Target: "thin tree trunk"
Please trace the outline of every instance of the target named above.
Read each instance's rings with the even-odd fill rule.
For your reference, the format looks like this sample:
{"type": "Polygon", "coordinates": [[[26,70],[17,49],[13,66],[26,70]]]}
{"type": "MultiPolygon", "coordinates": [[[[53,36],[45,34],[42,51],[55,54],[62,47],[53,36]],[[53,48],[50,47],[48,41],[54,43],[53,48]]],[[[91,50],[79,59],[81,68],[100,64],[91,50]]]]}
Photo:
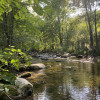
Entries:
{"type": "Polygon", "coordinates": [[[96,12],[96,8],[94,12],[95,16],[95,34],[96,46],[96,50],[98,47],[98,42],[97,29],[97,25],[96,12]]]}
{"type": "Polygon", "coordinates": [[[62,46],[63,44],[63,36],[64,32],[63,23],[63,19],[62,22],[62,46]]]}
{"type": "Polygon", "coordinates": [[[67,27],[67,23],[66,25],[66,32],[67,38],[66,36],[67,40],[67,47],[69,45],[68,36],[67,27]]]}
{"type": "Polygon", "coordinates": [[[90,46],[93,51],[93,34],[92,30],[90,17],[88,11],[86,3],[85,3],[86,15],[87,15],[89,28],[90,34],[90,46]]]}
{"type": "Polygon", "coordinates": [[[13,9],[10,13],[9,11],[9,45],[12,45],[13,43],[13,32],[14,20],[13,9]]]}
{"type": "Polygon", "coordinates": [[[62,38],[60,30],[60,19],[58,15],[58,30],[60,42],[61,47],[63,45],[62,40],[62,38]]]}
{"type": "Polygon", "coordinates": [[[68,35],[67,28],[67,20],[65,15],[66,28],[66,39],[67,45],[68,47],[68,41],[69,43],[68,39],[68,35]]]}

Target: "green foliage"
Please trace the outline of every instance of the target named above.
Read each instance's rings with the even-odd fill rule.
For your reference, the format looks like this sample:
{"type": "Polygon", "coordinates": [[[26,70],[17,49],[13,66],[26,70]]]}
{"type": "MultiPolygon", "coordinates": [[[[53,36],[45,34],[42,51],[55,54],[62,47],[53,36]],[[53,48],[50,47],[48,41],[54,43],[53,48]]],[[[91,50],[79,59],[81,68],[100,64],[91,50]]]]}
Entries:
{"type": "Polygon", "coordinates": [[[36,2],[36,3],[33,7],[34,10],[37,14],[42,15],[43,15],[43,10],[41,6],[36,2]]]}
{"type": "MultiPolygon", "coordinates": [[[[25,2],[20,0],[1,0],[0,3],[0,41],[1,49],[3,49],[7,47],[7,44],[8,38],[11,43],[10,45],[14,45],[15,47],[20,49],[25,52],[27,52],[35,50],[40,52],[45,51],[55,51],[66,52],[83,53],[87,51],[88,52],[90,42],[89,39],[89,30],[88,26],[87,19],[86,15],[84,13],[83,15],[71,18],[69,15],[72,12],[73,8],[72,4],[70,4],[69,0],[25,0],[25,2]],[[14,16],[13,24],[11,23],[12,19],[10,15],[12,11],[13,9],[13,18],[14,16]],[[7,29],[8,30],[3,29],[4,21],[6,21],[7,19],[7,23],[5,23],[5,26],[8,26],[7,29]],[[3,14],[6,12],[6,19],[3,18],[3,14]],[[62,38],[62,44],[64,45],[60,45],[60,42],[62,38]],[[12,26],[12,30],[11,28],[12,26]]],[[[19,59],[23,59],[17,56],[16,55],[16,59],[14,58],[10,59],[9,62],[5,58],[1,60],[3,64],[8,66],[9,64],[10,63],[12,67],[16,66],[17,70],[20,63],[21,63],[19,59]]],[[[100,11],[97,11],[97,26],[98,38],[100,34],[100,11]]],[[[15,52],[19,53],[22,51],[15,50],[13,49],[12,51],[8,52],[9,50],[4,53],[2,53],[6,56],[13,57],[14,54],[15,56],[15,52]]],[[[94,22],[95,21],[92,21],[93,35],[95,40],[94,22]]],[[[91,14],[91,19],[94,19],[94,16],[92,11],[91,14]]],[[[74,4],[78,3],[77,0],[73,0],[77,3],[74,4]]],[[[95,45],[96,44],[94,40],[94,47],[95,45]]],[[[77,6],[79,5],[74,5],[77,6]]]]}
{"type": "MultiPolygon", "coordinates": [[[[10,46],[10,48],[6,48],[4,52],[3,51],[3,55],[2,53],[0,57],[1,65],[0,66],[1,70],[5,70],[1,68],[4,66],[7,66],[9,69],[9,67],[13,67],[18,70],[19,70],[19,66],[21,66],[21,63],[25,63],[29,62],[30,61],[30,57],[26,55],[26,54],[21,51],[21,49],[15,49],[14,46],[10,46]]],[[[28,63],[28,64],[29,64],[30,63],[28,63]]]]}
{"type": "Polygon", "coordinates": [[[5,81],[3,82],[9,83],[14,85],[16,83],[14,82],[16,78],[14,75],[14,74],[7,72],[0,72],[0,81],[5,81]]]}
{"type": "Polygon", "coordinates": [[[31,57],[27,56],[26,54],[21,51],[21,49],[15,49],[14,46],[10,46],[9,48],[5,48],[4,52],[0,54],[0,72],[1,70],[0,75],[0,80],[11,83],[12,84],[14,84],[14,80],[16,79],[14,74],[10,73],[11,69],[15,70],[19,70],[19,67],[23,66],[20,64],[25,63],[29,66],[31,64],[30,61],[31,57]]]}

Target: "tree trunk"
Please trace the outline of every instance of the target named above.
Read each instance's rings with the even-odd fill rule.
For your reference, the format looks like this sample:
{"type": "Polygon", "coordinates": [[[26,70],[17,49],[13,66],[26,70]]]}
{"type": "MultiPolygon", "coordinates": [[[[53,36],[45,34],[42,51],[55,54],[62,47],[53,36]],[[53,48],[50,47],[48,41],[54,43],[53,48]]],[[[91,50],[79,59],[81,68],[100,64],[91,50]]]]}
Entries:
{"type": "Polygon", "coordinates": [[[12,45],[12,39],[13,35],[12,37],[13,33],[14,19],[13,10],[7,14],[8,13],[4,12],[3,17],[3,34],[7,35],[6,36],[6,43],[7,41],[6,46],[9,47],[7,46],[12,45]]]}
{"type": "Polygon", "coordinates": [[[60,19],[58,15],[58,30],[60,42],[61,47],[63,45],[62,40],[62,36],[60,30],[60,19]]]}
{"type": "Polygon", "coordinates": [[[3,17],[3,34],[7,35],[6,36],[6,43],[7,41],[6,45],[8,48],[9,44],[9,40],[8,36],[9,38],[8,31],[7,19],[7,15],[6,12],[4,12],[3,17]]]}
{"type": "Polygon", "coordinates": [[[8,19],[9,21],[8,25],[9,23],[9,32],[8,30],[9,36],[9,45],[12,45],[13,43],[13,32],[14,20],[13,9],[11,12],[10,11],[8,17],[10,18],[8,19]]]}
{"type": "Polygon", "coordinates": [[[89,28],[90,34],[90,46],[93,51],[93,34],[92,30],[90,17],[88,11],[86,1],[85,3],[86,15],[87,15],[89,28]]]}
{"type": "Polygon", "coordinates": [[[67,27],[67,23],[66,25],[66,35],[67,43],[67,47],[69,45],[68,36],[67,27]]]}
{"type": "Polygon", "coordinates": [[[66,28],[66,38],[67,46],[68,48],[68,41],[69,43],[68,38],[67,26],[67,20],[65,15],[66,28]]]}
{"type": "Polygon", "coordinates": [[[64,32],[63,23],[63,19],[62,21],[62,37],[61,35],[62,39],[62,47],[63,45],[63,36],[64,32]]]}
{"type": "Polygon", "coordinates": [[[96,50],[98,53],[98,49],[99,45],[98,47],[98,42],[97,29],[97,24],[96,20],[97,22],[96,15],[96,8],[94,12],[95,16],[95,36],[96,46],[96,50]]]}

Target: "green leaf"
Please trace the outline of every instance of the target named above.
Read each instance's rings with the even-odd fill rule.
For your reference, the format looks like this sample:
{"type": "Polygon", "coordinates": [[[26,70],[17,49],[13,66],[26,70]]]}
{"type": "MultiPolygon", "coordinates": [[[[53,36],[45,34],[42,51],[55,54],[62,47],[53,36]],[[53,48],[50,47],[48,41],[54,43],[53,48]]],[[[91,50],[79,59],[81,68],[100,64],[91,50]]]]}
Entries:
{"type": "Polygon", "coordinates": [[[7,55],[9,53],[5,52],[3,53],[7,55]]]}
{"type": "Polygon", "coordinates": [[[7,49],[7,51],[11,49],[7,48],[5,48],[6,51],[7,49]]]}
{"type": "Polygon", "coordinates": [[[1,77],[0,80],[3,80],[12,84],[16,84],[15,83],[16,76],[15,78],[14,74],[6,72],[0,72],[1,77]]]}
{"type": "Polygon", "coordinates": [[[18,50],[15,49],[11,49],[12,52],[16,52],[18,50]]]}
{"type": "Polygon", "coordinates": [[[8,72],[10,71],[5,69],[4,71],[8,72]]]}
{"type": "Polygon", "coordinates": [[[21,52],[21,49],[16,50],[19,52],[21,52]]]}
{"type": "Polygon", "coordinates": [[[6,59],[5,61],[5,65],[8,65],[8,61],[6,59]]]}
{"type": "Polygon", "coordinates": [[[12,64],[16,62],[15,58],[14,60],[13,58],[11,61],[12,64]]]}
{"type": "Polygon", "coordinates": [[[29,62],[28,60],[27,65],[30,66],[31,64],[30,60],[29,62]]]}
{"type": "Polygon", "coordinates": [[[8,53],[11,55],[13,55],[13,53],[11,52],[8,53]]]}
{"type": "Polygon", "coordinates": [[[14,48],[16,46],[11,46],[9,47],[14,48]]]}
{"type": "Polygon", "coordinates": [[[39,1],[38,0],[34,0],[35,3],[38,4],[39,4],[39,1]]]}
{"type": "Polygon", "coordinates": [[[17,20],[19,19],[19,16],[16,14],[14,18],[17,20]]]}
{"type": "Polygon", "coordinates": [[[0,14],[1,16],[4,12],[3,8],[0,7],[0,14]]]}
{"type": "Polygon", "coordinates": [[[9,90],[6,86],[4,89],[7,94],[9,91],[9,90]]]}
{"type": "Polygon", "coordinates": [[[6,66],[8,63],[8,61],[4,59],[2,59],[0,60],[3,64],[4,62],[6,66]]]}
{"type": "Polygon", "coordinates": [[[19,70],[19,62],[16,62],[15,65],[16,69],[19,70]]]}

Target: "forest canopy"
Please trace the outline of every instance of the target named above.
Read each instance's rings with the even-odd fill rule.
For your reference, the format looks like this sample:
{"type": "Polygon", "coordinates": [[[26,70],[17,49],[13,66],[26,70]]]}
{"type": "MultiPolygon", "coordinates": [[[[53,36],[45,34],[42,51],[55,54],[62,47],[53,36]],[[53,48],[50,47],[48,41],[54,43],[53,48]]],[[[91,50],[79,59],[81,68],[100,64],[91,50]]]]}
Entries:
{"type": "Polygon", "coordinates": [[[16,49],[22,49],[22,51],[27,52],[31,52],[35,51],[42,52],[68,52],[74,54],[87,54],[100,55],[100,27],[100,1],[98,0],[0,0],[0,49],[3,50],[7,47],[11,46],[15,46],[16,49]],[[77,11],[82,8],[81,13],[82,14],[76,14],[75,11],[77,11]],[[70,16],[72,12],[73,16],[70,16]]]}

